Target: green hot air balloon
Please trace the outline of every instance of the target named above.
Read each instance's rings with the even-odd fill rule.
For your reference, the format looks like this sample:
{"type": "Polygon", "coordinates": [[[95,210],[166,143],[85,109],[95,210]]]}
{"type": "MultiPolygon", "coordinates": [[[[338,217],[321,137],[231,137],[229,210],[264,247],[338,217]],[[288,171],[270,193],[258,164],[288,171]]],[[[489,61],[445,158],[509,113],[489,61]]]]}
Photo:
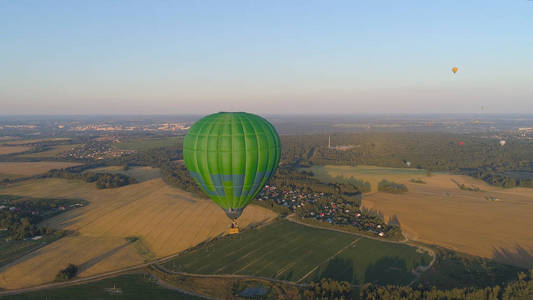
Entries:
{"type": "Polygon", "coordinates": [[[191,127],[185,138],[183,150],[185,164],[190,173],[202,190],[218,205],[223,209],[229,218],[236,219],[242,214],[243,210],[257,195],[274,172],[279,163],[280,157],[280,139],[274,127],[263,118],[256,115],[242,112],[220,112],[202,118],[191,127]]]}

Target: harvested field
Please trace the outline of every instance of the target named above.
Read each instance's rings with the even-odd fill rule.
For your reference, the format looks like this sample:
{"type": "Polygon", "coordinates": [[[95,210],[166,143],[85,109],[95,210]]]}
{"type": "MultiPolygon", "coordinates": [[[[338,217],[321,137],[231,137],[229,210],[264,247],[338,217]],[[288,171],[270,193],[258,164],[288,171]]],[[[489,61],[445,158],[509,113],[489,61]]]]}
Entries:
{"type": "MultiPolygon", "coordinates": [[[[371,193],[363,195],[363,206],[382,211],[386,217],[397,215],[407,238],[431,244],[435,244],[459,251],[488,258],[495,258],[497,261],[523,267],[533,267],[533,240],[531,233],[533,226],[533,189],[521,188],[506,189],[490,186],[484,182],[467,176],[446,174],[435,174],[430,177],[422,175],[421,179],[427,184],[416,184],[409,181],[412,176],[399,175],[394,171],[390,175],[384,174],[379,176],[406,185],[410,192],[403,194],[371,193]],[[459,189],[458,184],[464,184],[469,187],[479,187],[481,191],[477,192],[459,189]]],[[[336,176],[345,174],[349,177],[356,172],[347,167],[326,166],[322,172],[336,176]]],[[[366,180],[366,177],[359,172],[357,178],[366,180]]]]}
{"type": "Polygon", "coordinates": [[[7,241],[5,240],[6,236],[0,233],[0,268],[29,253],[49,243],[62,237],[63,236],[60,233],[48,235],[43,238],[39,240],[13,240],[7,241]]]}
{"type": "Polygon", "coordinates": [[[45,138],[43,139],[37,139],[21,140],[5,142],[4,144],[7,145],[27,145],[40,143],[49,142],[53,142],[68,141],[72,139],[68,138],[45,138]]]}
{"type": "Polygon", "coordinates": [[[27,151],[31,149],[31,147],[23,146],[0,146],[0,155],[4,155],[18,153],[27,151]]]}
{"type": "Polygon", "coordinates": [[[52,169],[60,169],[80,165],[79,163],[63,162],[0,162],[0,174],[21,175],[25,176],[29,176],[41,174],[46,172],[52,169]]]}
{"type": "MultiPolygon", "coordinates": [[[[78,265],[89,264],[92,266],[91,258],[97,260],[101,257],[105,258],[108,252],[127,243],[124,239],[116,237],[100,237],[77,236],[66,237],[39,249],[20,259],[21,262],[9,268],[0,269],[0,286],[5,287],[17,287],[37,285],[44,282],[49,282],[53,281],[57,273],[71,263],[78,265]]],[[[137,260],[133,260],[132,263],[138,263],[143,261],[139,257],[137,260]]],[[[84,268],[80,267],[81,276],[83,276],[84,268]]]]}
{"type": "Polygon", "coordinates": [[[2,182],[2,181],[7,179],[11,180],[21,178],[25,177],[21,175],[9,174],[0,174],[0,182],[2,182]]]}
{"type": "Polygon", "coordinates": [[[426,177],[426,171],[424,170],[412,168],[392,168],[360,165],[355,167],[347,166],[314,166],[304,169],[312,171],[317,179],[325,182],[338,181],[342,181],[346,178],[354,177],[355,179],[367,181],[371,184],[372,191],[377,191],[378,184],[381,180],[386,179],[390,181],[397,182],[413,179],[426,177]]]}
{"type": "Polygon", "coordinates": [[[51,149],[42,152],[23,154],[17,156],[17,157],[30,158],[52,158],[57,156],[62,153],[72,150],[77,147],[81,145],[82,144],[74,144],[70,145],[60,145],[51,147],[51,149]]]}
{"type": "MultiPolygon", "coordinates": [[[[87,276],[145,262],[145,257],[134,244],[127,244],[126,237],[141,237],[150,252],[157,257],[162,257],[177,253],[208,239],[227,233],[230,221],[219,207],[209,200],[198,198],[178,189],[168,186],[160,178],[119,188],[99,190],[94,185],[80,181],[60,179],[43,179],[16,184],[0,190],[1,194],[21,195],[47,197],[81,198],[92,202],[88,206],[67,212],[45,221],[43,225],[75,231],[79,235],[65,238],[44,247],[24,258],[17,264],[0,272],[0,288],[16,288],[44,283],[53,279],[57,273],[69,263],[85,264],[80,275],[87,276]],[[34,267],[39,265],[38,272],[34,267]]],[[[268,221],[276,215],[271,211],[251,205],[245,211],[239,220],[242,226],[268,221]]]]}

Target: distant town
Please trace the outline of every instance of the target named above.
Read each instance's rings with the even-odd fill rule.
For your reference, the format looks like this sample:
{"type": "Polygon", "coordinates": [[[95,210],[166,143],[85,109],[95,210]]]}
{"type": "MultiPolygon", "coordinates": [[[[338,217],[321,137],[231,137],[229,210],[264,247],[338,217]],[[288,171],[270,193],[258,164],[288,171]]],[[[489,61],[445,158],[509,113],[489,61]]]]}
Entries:
{"type": "MultiPolygon", "coordinates": [[[[349,117],[333,115],[316,122],[311,118],[292,118],[288,116],[274,116],[268,117],[282,134],[297,134],[303,132],[311,133],[334,132],[397,131],[429,132],[484,133],[487,137],[508,136],[526,139],[533,138],[533,118],[509,119],[505,116],[486,116],[482,118],[476,115],[470,117],[453,115],[437,118],[429,116],[399,116],[395,118],[384,118],[378,115],[374,117],[349,117]]],[[[72,117],[62,120],[44,120],[40,117],[0,118],[0,135],[72,136],[78,133],[86,133],[99,135],[103,133],[149,133],[181,134],[186,132],[200,116],[176,116],[113,117],[105,116],[76,119],[72,117]]],[[[336,150],[346,151],[351,149],[355,145],[335,145],[332,140],[329,147],[336,150]]]]}

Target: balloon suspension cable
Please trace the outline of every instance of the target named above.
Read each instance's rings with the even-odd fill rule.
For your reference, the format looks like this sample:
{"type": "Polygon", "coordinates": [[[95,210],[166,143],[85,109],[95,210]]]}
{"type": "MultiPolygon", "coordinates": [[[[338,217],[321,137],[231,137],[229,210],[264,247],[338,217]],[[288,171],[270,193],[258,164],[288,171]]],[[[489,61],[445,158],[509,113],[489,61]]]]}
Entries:
{"type": "Polygon", "coordinates": [[[232,219],[236,219],[240,217],[242,213],[244,208],[232,208],[226,209],[228,208],[223,208],[224,211],[228,217],[228,218],[232,219]]]}

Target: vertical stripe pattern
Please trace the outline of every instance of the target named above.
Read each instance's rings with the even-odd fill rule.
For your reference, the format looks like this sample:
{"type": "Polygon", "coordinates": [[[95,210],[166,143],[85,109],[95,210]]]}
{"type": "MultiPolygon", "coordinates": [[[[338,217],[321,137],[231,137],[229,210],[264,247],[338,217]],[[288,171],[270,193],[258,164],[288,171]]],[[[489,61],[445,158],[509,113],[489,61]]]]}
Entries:
{"type": "Polygon", "coordinates": [[[183,150],[185,164],[194,179],[204,192],[216,203],[226,211],[244,208],[257,195],[278,166],[280,158],[280,139],[275,129],[268,121],[256,115],[242,112],[221,112],[203,117],[191,127],[185,138],[183,150]]]}

